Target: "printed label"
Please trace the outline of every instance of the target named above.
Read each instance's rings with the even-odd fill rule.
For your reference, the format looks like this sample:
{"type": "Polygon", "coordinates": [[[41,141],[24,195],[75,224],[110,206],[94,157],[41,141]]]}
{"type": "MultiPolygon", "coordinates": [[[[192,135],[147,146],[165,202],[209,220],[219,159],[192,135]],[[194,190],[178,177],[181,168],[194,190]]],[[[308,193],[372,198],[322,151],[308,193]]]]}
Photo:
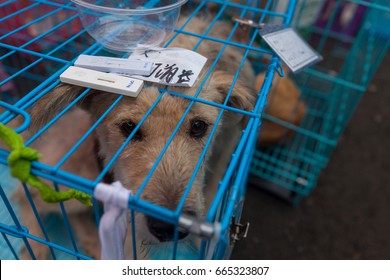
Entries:
{"type": "Polygon", "coordinates": [[[263,38],[268,44],[287,65],[293,72],[297,72],[321,60],[322,60],[322,56],[315,51],[291,28],[287,28],[279,30],[270,28],[270,33],[267,32],[267,30],[261,30],[259,31],[263,38]]]}

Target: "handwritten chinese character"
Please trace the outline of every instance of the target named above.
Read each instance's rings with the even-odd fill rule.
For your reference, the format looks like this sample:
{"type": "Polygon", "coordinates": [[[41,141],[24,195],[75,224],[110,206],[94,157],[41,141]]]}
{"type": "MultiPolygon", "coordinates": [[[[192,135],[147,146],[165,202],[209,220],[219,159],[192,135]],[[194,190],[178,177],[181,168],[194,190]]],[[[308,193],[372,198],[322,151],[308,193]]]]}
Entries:
{"type": "Polygon", "coordinates": [[[160,55],[161,51],[155,50],[146,50],[142,53],[146,58],[150,57],[150,54],[154,54],[152,53],[157,54],[152,57],[157,57],[159,53],[160,55]]]}
{"type": "Polygon", "coordinates": [[[183,69],[181,74],[177,77],[180,79],[176,82],[180,84],[184,82],[188,82],[190,81],[190,77],[188,77],[195,74],[191,71],[193,70],[188,70],[188,71],[184,69],[183,69]]]}
{"type": "Polygon", "coordinates": [[[160,70],[155,74],[155,78],[158,78],[163,81],[165,80],[166,83],[170,83],[170,82],[178,71],[179,68],[174,66],[176,66],[176,64],[171,64],[173,65],[166,64],[166,65],[164,68],[165,72],[164,72],[161,70],[160,70]]]}
{"type": "Polygon", "coordinates": [[[155,67],[152,72],[148,75],[145,75],[145,77],[151,77],[156,71],[157,70],[159,69],[162,64],[163,63],[155,63],[154,65],[155,67]]]}

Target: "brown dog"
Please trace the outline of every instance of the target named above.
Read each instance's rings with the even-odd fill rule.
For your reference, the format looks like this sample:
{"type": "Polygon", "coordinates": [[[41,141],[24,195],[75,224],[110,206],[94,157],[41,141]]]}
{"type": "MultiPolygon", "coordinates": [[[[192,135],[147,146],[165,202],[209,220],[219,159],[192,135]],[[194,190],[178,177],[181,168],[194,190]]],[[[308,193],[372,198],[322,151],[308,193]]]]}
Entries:
{"type": "MultiPolygon", "coordinates": [[[[211,199],[224,172],[232,151],[236,144],[245,121],[244,115],[226,111],[220,123],[215,123],[221,109],[195,101],[176,135],[173,139],[140,197],[141,199],[169,209],[176,209],[202,152],[212,129],[216,124],[217,129],[207,153],[186,198],[183,212],[193,216],[200,217],[206,212],[211,199]]],[[[114,178],[136,193],[162,150],[165,144],[190,104],[190,100],[164,93],[157,105],[118,158],[111,170],[114,178]]],[[[106,165],[160,95],[158,87],[152,85],[143,89],[137,98],[124,97],[104,119],[94,132],[61,168],[66,171],[90,179],[96,178],[99,170],[94,149],[94,136],[99,143],[99,155],[106,165]]],[[[73,109],[63,117],[51,128],[34,145],[44,156],[41,161],[54,166],[62,156],[107,109],[119,97],[115,94],[92,90],[78,103],[78,107],[73,109]]],[[[234,76],[243,57],[241,52],[231,47],[227,47],[201,92],[198,98],[222,104],[227,97],[234,76]]],[[[39,129],[82,93],[86,89],[61,83],[57,88],[47,94],[36,103],[31,113],[34,129],[39,129]]],[[[158,244],[171,241],[173,237],[172,225],[166,224],[140,213],[135,214],[137,249],[142,253],[139,258],[149,258],[148,251],[141,248],[147,244],[158,244]]],[[[96,230],[91,222],[86,222],[84,215],[87,208],[76,201],[67,201],[65,205],[77,237],[86,254],[96,258],[100,256],[96,230]]],[[[249,64],[245,62],[227,104],[233,107],[248,111],[252,110],[256,97],[253,88],[254,74],[249,64]]],[[[40,229],[22,191],[19,191],[23,222],[33,235],[42,236],[40,229]]],[[[215,60],[223,45],[216,42],[205,40],[196,51],[209,59],[208,67],[215,60]]],[[[203,34],[210,25],[210,20],[203,18],[193,18],[184,30],[203,34]]],[[[181,34],[173,42],[170,46],[191,49],[197,44],[198,38],[181,34]]],[[[226,40],[232,27],[225,23],[216,23],[208,35],[226,40]]],[[[58,211],[58,205],[51,205],[41,201],[34,190],[30,190],[40,214],[44,215],[52,211],[58,211]]],[[[31,243],[37,258],[48,258],[48,248],[39,244],[31,243]]],[[[170,88],[168,89],[193,97],[202,81],[198,81],[193,88],[170,88]]],[[[180,236],[183,240],[190,239],[183,231],[180,236]]],[[[204,80],[206,68],[200,76],[204,80]]],[[[27,258],[27,250],[22,253],[27,258]]]]}
{"type": "MultiPolygon", "coordinates": [[[[279,120],[290,123],[294,125],[299,125],[301,122],[306,112],[306,104],[300,99],[301,95],[300,91],[297,85],[287,76],[282,78],[277,75],[275,75],[272,86],[269,92],[267,100],[267,105],[265,109],[265,113],[279,120]]],[[[276,145],[285,136],[292,135],[293,131],[280,124],[270,120],[264,119],[262,124],[258,141],[258,146],[276,145]]],[[[264,74],[259,74],[256,79],[255,86],[255,90],[259,91],[264,81],[264,74]]],[[[284,73],[288,73],[288,69],[286,68],[284,73]]]]}

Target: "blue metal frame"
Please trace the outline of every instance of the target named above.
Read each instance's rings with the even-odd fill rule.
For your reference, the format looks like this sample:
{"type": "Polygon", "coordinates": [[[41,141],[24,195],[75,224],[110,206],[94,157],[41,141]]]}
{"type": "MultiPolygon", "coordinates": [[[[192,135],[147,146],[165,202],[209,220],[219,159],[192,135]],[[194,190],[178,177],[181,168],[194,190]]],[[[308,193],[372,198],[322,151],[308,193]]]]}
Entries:
{"type": "MultiPolygon", "coordinates": [[[[258,178],[265,179],[260,182],[278,193],[286,196],[284,189],[290,190],[285,198],[297,203],[303,196],[307,196],[315,186],[320,172],[327,164],[333,150],[374,74],[390,46],[390,32],[382,26],[388,26],[389,22],[387,15],[390,9],[389,2],[385,0],[363,1],[351,1],[338,0],[324,28],[313,25],[300,27],[299,21],[295,22],[297,28],[325,59],[323,62],[296,75],[289,76],[295,80],[301,91],[301,98],[306,104],[306,114],[298,126],[263,113],[263,119],[280,125],[291,131],[290,136],[285,136],[277,143],[270,147],[259,148],[255,152],[250,172],[258,178]],[[347,2],[352,2],[362,6],[365,12],[356,34],[346,34],[341,30],[333,30],[340,7],[347,2]]],[[[310,1],[304,1],[299,14],[304,14],[304,5],[310,1]]]]}
{"type": "MultiPolygon", "coordinates": [[[[32,174],[51,181],[57,190],[59,184],[85,192],[92,195],[95,187],[102,179],[115,162],[120,154],[152,111],[166,94],[188,99],[189,103],[188,107],[167,142],[137,193],[129,198],[128,205],[132,216],[138,211],[178,226],[185,200],[208,149],[224,110],[246,115],[249,119],[223,179],[220,183],[218,191],[204,221],[199,221],[214,228],[214,237],[212,241],[203,238],[199,259],[209,257],[216,259],[229,257],[229,229],[232,216],[239,220],[251,160],[259,128],[261,124],[261,117],[266,101],[267,94],[271,86],[273,77],[280,67],[277,57],[273,56],[268,66],[266,78],[253,111],[249,112],[227,106],[228,100],[241,69],[250,51],[270,55],[270,51],[253,45],[257,36],[257,32],[253,33],[248,44],[233,42],[231,39],[239,26],[237,22],[226,41],[207,35],[217,20],[223,20],[226,8],[235,8],[240,11],[239,16],[244,17],[249,12],[260,16],[259,22],[263,22],[266,16],[281,18],[286,25],[290,24],[296,1],[290,1],[288,10],[284,13],[272,12],[272,1],[268,1],[267,5],[262,9],[254,7],[250,0],[244,5],[215,0],[217,1],[204,1],[194,5],[195,9],[184,25],[175,30],[175,34],[167,45],[182,34],[198,37],[199,41],[194,50],[205,40],[211,40],[220,43],[222,47],[216,59],[209,69],[205,78],[196,94],[190,97],[164,89],[160,89],[160,95],[133,131],[103,169],[99,176],[93,180],[88,180],[62,170],[62,166],[112,110],[121,102],[123,96],[118,96],[109,108],[53,167],[37,162],[32,163],[32,174]],[[208,139],[177,209],[172,210],[161,207],[140,199],[141,194],[190,110],[197,101],[220,109],[217,121],[208,139]],[[200,92],[227,46],[234,46],[243,50],[244,58],[236,73],[227,96],[223,104],[218,104],[198,98],[200,92]],[[196,34],[183,29],[197,15],[206,10],[209,2],[220,4],[220,9],[204,34],[196,34]],[[215,242],[215,247],[211,247],[211,242],[215,242]],[[210,248],[214,248],[214,252],[209,252],[210,248]],[[218,209],[223,209],[218,215],[218,209]]],[[[22,114],[28,122],[27,110],[38,100],[59,84],[58,76],[73,63],[80,51],[71,45],[77,41],[84,43],[82,53],[92,55],[104,53],[102,47],[89,39],[84,29],[69,38],[64,38],[46,51],[30,49],[32,43],[39,42],[56,33],[60,27],[72,25],[78,18],[72,3],[62,4],[44,0],[31,0],[31,5],[24,7],[0,20],[4,22],[18,16],[25,11],[51,6],[54,10],[27,23],[0,37],[0,46],[6,53],[0,57],[3,59],[17,55],[29,56],[34,62],[10,74],[8,78],[0,82],[0,86],[19,77],[25,77],[40,65],[55,64],[54,72],[42,74],[42,82],[34,87],[13,105],[3,105],[8,110],[0,116],[0,122],[8,123],[18,114],[22,114]],[[58,12],[67,10],[70,16],[64,21],[18,47],[1,41],[23,31],[28,27],[48,17],[55,17],[58,12]],[[69,52],[71,56],[70,60],[53,55],[62,51],[69,52]]],[[[53,259],[58,258],[52,249],[58,249],[78,258],[89,258],[79,252],[63,203],[60,207],[72,245],[67,249],[51,241],[39,217],[26,185],[25,191],[46,239],[38,238],[23,230],[16,216],[14,221],[17,227],[2,224],[0,219],[0,229],[7,244],[11,244],[7,239],[8,234],[22,237],[28,246],[28,239],[38,241],[50,247],[53,259]]],[[[66,107],[46,125],[27,140],[26,145],[30,145],[87,94],[90,89],[86,89],[81,95],[66,107]]],[[[6,165],[8,152],[0,149],[0,163],[6,165]]],[[[172,259],[176,258],[177,241],[178,235],[176,230],[172,259]]],[[[12,0],[0,3],[2,9],[17,2],[12,0]]],[[[99,218],[98,208],[95,204],[95,215],[99,218]]],[[[16,250],[9,245],[12,252],[16,258],[16,250]]],[[[8,203],[7,207],[12,214],[12,205],[8,203]]],[[[2,193],[3,200],[7,202],[7,196],[2,193]]],[[[131,230],[135,233],[135,226],[132,222],[131,230]]],[[[136,248],[132,255],[137,256],[136,248]]],[[[20,130],[27,128],[23,126],[20,130]]]]}

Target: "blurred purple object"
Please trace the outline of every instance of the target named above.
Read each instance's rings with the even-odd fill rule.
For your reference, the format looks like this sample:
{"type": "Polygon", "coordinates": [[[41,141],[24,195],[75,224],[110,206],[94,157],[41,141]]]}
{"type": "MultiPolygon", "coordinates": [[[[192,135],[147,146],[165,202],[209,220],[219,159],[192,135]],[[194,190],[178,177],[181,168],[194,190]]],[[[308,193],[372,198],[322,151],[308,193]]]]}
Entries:
{"type": "MultiPolygon", "coordinates": [[[[332,23],[330,30],[336,33],[351,36],[355,35],[359,29],[365,14],[367,7],[353,3],[348,2],[344,2],[339,5],[332,23]]],[[[323,29],[327,26],[328,22],[330,21],[335,8],[337,5],[337,0],[326,0],[319,14],[317,21],[315,25],[323,29]]]]}

